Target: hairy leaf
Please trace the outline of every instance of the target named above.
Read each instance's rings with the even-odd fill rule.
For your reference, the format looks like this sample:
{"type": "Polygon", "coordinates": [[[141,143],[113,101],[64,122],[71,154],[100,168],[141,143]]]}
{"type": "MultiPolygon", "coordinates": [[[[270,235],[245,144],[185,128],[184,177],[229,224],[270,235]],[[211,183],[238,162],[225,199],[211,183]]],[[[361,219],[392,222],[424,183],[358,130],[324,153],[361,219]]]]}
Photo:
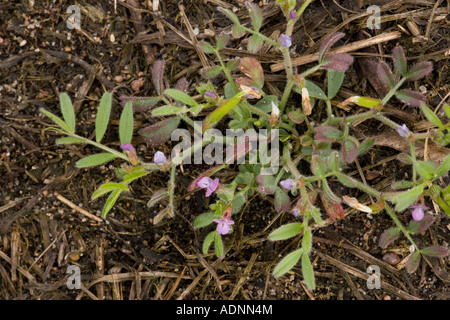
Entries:
{"type": "Polygon", "coordinates": [[[379,245],[382,249],[386,249],[389,245],[390,244],[396,240],[399,236],[401,231],[400,228],[396,227],[385,230],[383,233],[382,233],[379,239],[379,245]]]}
{"type": "Polygon", "coordinates": [[[169,118],[156,123],[140,130],[139,133],[144,139],[148,143],[152,146],[158,146],[166,142],[170,138],[172,133],[178,126],[180,122],[180,118],[174,117],[173,118],[169,118]]]}
{"type": "Polygon", "coordinates": [[[301,223],[290,223],[280,227],[269,234],[268,238],[272,241],[285,240],[294,237],[299,234],[302,230],[303,228],[303,224],[301,223]]]}
{"type": "Polygon", "coordinates": [[[101,141],[107,129],[110,118],[111,109],[112,105],[112,94],[109,92],[105,92],[101,98],[96,118],[95,127],[96,137],[96,141],[99,142],[101,141]]]}
{"type": "Polygon", "coordinates": [[[300,248],[290,253],[283,258],[277,265],[274,269],[273,273],[274,277],[279,277],[283,275],[290,270],[296,265],[303,253],[303,250],[300,248]]]}

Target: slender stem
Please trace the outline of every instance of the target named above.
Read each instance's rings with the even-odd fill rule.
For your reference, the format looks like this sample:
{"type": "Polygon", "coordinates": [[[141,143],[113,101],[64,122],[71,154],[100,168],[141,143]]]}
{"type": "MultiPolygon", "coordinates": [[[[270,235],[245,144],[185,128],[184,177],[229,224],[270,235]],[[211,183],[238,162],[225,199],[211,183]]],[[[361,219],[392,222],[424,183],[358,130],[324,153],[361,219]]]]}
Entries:
{"type": "Polygon", "coordinates": [[[273,46],[278,48],[281,47],[280,43],[277,42],[264,35],[259,32],[255,31],[254,30],[241,25],[242,28],[246,31],[252,34],[257,35],[263,39],[265,41],[269,43],[273,46]]]}
{"type": "Polygon", "coordinates": [[[366,119],[374,117],[375,114],[373,110],[365,112],[348,117],[334,117],[332,118],[327,120],[324,124],[325,125],[342,124],[345,120],[345,123],[352,123],[352,122],[366,119]]]}
{"type": "Polygon", "coordinates": [[[309,5],[310,3],[314,1],[315,0],[308,0],[306,1],[305,1],[297,12],[297,17],[300,17],[309,5]]]}
{"type": "Polygon", "coordinates": [[[326,101],[327,108],[327,112],[328,120],[332,118],[333,114],[332,111],[332,107],[331,102],[328,98],[326,101]]]}
{"type": "Polygon", "coordinates": [[[387,103],[406,80],[406,78],[402,78],[388,93],[383,99],[382,102],[383,107],[387,103]]]}
{"type": "Polygon", "coordinates": [[[287,85],[286,83],[285,89],[283,93],[282,99],[279,106],[280,112],[283,112],[285,108],[287,101],[290,95],[292,89],[295,84],[293,81],[288,80],[287,85]]]}
{"type": "Polygon", "coordinates": [[[238,92],[239,90],[236,84],[229,71],[229,70],[225,65],[220,55],[220,53],[217,49],[215,52],[215,53],[217,57],[222,68],[222,70],[227,78],[229,83],[230,83],[235,91],[238,92]]]}
{"type": "Polygon", "coordinates": [[[115,155],[116,156],[127,161],[129,161],[128,157],[124,154],[123,153],[116,150],[110,148],[104,145],[91,140],[87,139],[76,134],[72,134],[71,136],[84,140],[85,142],[103,150],[115,155]]]}
{"type": "Polygon", "coordinates": [[[398,218],[394,211],[390,208],[390,207],[386,202],[385,207],[386,211],[388,214],[392,219],[405,236],[415,248],[416,252],[420,250],[406,229],[398,218]]]}
{"type": "Polygon", "coordinates": [[[300,76],[304,78],[320,69],[323,66],[319,64],[319,65],[313,67],[307,70],[300,74],[300,76]]]}
{"type": "Polygon", "coordinates": [[[171,170],[170,180],[168,185],[169,199],[169,207],[168,216],[173,218],[174,214],[173,210],[174,206],[174,197],[175,183],[175,179],[176,165],[172,165],[171,170]]]}
{"type": "Polygon", "coordinates": [[[411,157],[413,161],[412,170],[413,179],[413,183],[417,182],[416,181],[416,170],[415,165],[416,161],[415,144],[414,142],[410,142],[411,153],[411,157]]]}

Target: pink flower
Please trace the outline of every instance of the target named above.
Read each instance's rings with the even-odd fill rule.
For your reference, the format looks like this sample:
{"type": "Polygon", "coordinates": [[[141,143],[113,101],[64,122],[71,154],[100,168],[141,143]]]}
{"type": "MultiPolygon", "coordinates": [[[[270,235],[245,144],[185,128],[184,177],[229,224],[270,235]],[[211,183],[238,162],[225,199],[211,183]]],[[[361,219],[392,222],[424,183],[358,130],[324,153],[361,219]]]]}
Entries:
{"type": "Polygon", "coordinates": [[[213,180],[211,178],[207,177],[204,177],[197,182],[197,186],[200,188],[207,189],[206,191],[206,195],[204,196],[209,197],[217,188],[219,183],[219,179],[217,178],[213,180]]]}
{"type": "Polygon", "coordinates": [[[424,215],[424,209],[428,209],[430,208],[422,205],[414,205],[416,206],[411,206],[409,207],[414,209],[412,212],[412,216],[415,221],[419,221],[423,219],[424,215]]]}
{"type": "Polygon", "coordinates": [[[229,233],[230,229],[230,225],[234,225],[234,221],[226,218],[226,217],[221,218],[223,219],[213,219],[214,222],[218,223],[217,228],[217,232],[222,235],[225,235],[229,233]]]}

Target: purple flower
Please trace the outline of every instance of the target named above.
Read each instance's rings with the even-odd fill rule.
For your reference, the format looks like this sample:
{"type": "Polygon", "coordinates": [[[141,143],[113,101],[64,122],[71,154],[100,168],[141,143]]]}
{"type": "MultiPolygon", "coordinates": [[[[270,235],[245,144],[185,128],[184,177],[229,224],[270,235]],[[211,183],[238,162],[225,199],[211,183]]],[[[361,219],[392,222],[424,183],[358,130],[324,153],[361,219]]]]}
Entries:
{"type": "Polygon", "coordinates": [[[414,206],[410,206],[410,208],[413,208],[412,216],[415,221],[419,221],[423,219],[424,215],[424,209],[428,209],[430,208],[422,205],[416,205],[414,206]]]}
{"type": "Polygon", "coordinates": [[[125,143],[120,146],[121,149],[124,150],[124,151],[132,165],[138,165],[138,160],[135,149],[134,148],[131,144],[125,143]]]}
{"type": "Polygon", "coordinates": [[[216,94],[214,92],[210,91],[206,91],[205,93],[204,91],[204,95],[205,95],[209,97],[214,99],[215,97],[216,99],[216,94]]]}
{"type": "Polygon", "coordinates": [[[296,13],[294,9],[291,9],[289,13],[289,18],[291,19],[295,19],[297,17],[296,13]]]}
{"type": "Polygon", "coordinates": [[[300,210],[298,208],[294,208],[292,211],[292,214],[296,217],[300,214],[300,210]]]}
{"type": "Polygon", "coordinates": [[[293,188],[294,186],[294,181],[291,179],[287,179],[282,181],[281,180],[280,184],[282,187],[289,190],[293,188]]]}
{"type": "Polygon", "coordinates": [[[209,197],[217,188],[219,183],[219,179],[217,178],[213,180],[211,178],[207,177],[204,177],[197,182],[197,186],[201,188],[206,188],[206,195],[204,196],[209,197]]]}
{"type": "Polygon", "coordinates": [[[133,146],[131,144],[125,143],[126,144],[122,144],[120,147],[122,150],[130,152],[135,152],[135,150],[133,146]]]}
{"type": "Polygon", "coordinates": [[[218,223],[217,228],[217,232],[222,235],[225,235],[229,233],[230,229],[230,225],[234,225],[234,221],[224,216],[222,219],[213,219],[214,222],[218,223]]]}
{"type": "Polygon", "coordinates": [[[163,164],[167,162],[167,160],[163,152],[159,151],[157,151],[154,155],[154,163],[157,164],[163,164]]]}
{"type": "Polygon", "coordinates": [[[288,36],[284,34],[281,34],[281,46],[284,47],[288,48],[292,45],[292,41],[291,37],[288,36]]]}
{"type": "Polygon", "coordinates": [[[404,123],[403,125],[398,127],[397,131],[401,137],[404,137],[408,135],[409,131],[406,125],[404,123]]]}

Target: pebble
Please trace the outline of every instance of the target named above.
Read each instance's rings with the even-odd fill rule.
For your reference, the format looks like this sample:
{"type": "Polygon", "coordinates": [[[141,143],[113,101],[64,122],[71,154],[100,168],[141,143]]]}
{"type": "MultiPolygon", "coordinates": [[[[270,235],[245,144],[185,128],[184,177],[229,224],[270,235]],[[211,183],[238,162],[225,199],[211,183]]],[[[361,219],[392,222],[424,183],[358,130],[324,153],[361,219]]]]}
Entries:
{"type": "Polygon", "coordinates": [[[27,44],[27,40],[22,40],[19,45],[21,47],[25,46],[27,44]]]}
{"type": "Polygon", "coordinates": [[[390,252],[392,253],[387,253],[383,256],[382,260],[393,266],[397,265],[401,260],[399,256],[397,254],[390,252]]]}
{"type": "Polygon", "coordinates": [[[120,75],[114,77],[114,81],[118,83],[122,83],[124,79],[124,77],[120,75]]]}

